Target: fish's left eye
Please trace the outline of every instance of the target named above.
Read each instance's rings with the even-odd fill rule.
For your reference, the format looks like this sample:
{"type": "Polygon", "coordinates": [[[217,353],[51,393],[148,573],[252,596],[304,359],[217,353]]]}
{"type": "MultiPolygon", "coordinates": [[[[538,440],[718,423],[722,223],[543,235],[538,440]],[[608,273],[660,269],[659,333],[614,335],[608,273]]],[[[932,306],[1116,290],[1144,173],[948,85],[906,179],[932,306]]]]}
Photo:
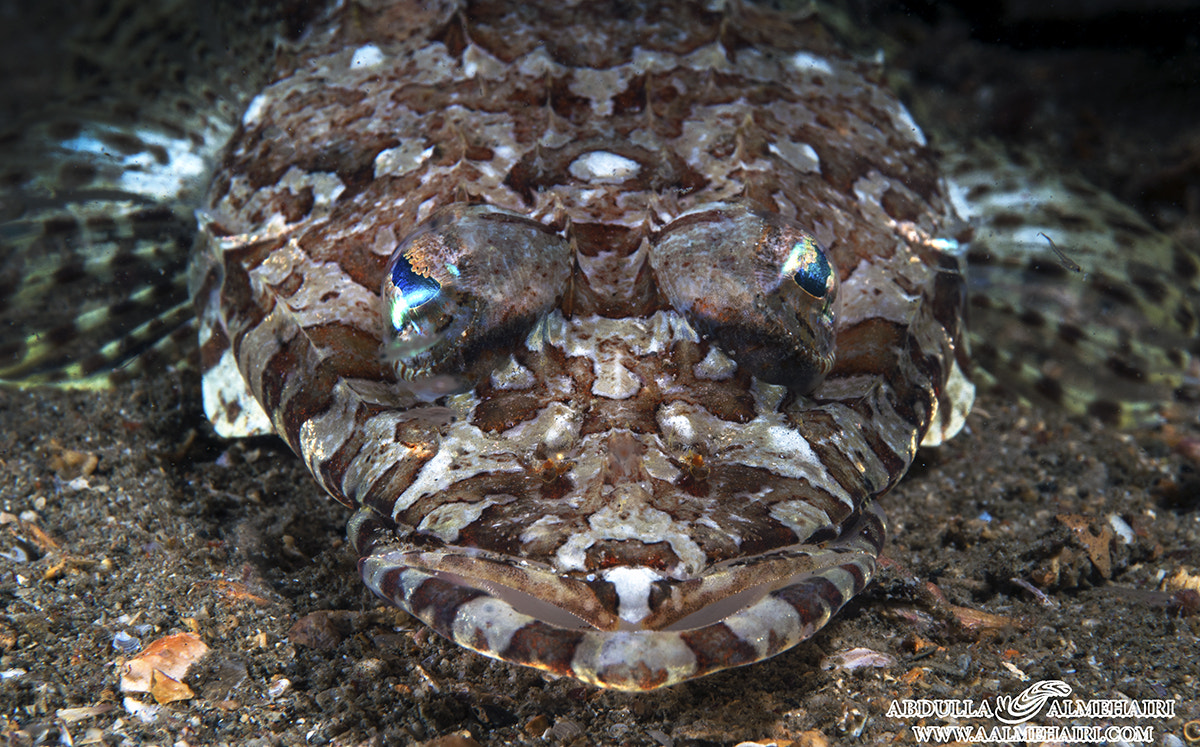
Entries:
{"type": "Polygon", "coordinates": [[[832,267],[824,252],[819,247],[811,236],[801,235],[793,244],[781,270],[782,275],[790,275],[797,285],[813,299],[824,299],[834,291],[835,279],[832,267]]]}
{"type": "Polygon", "coordinates": [[[670,305],[749,373],[764,381],[811,392],[834,366],[835,342],[833,305],[837,286],[837,271],[829,257],[808,232],[787,218],[742,206],[725,204],[687,214],[664,227],[649,253],[657,285],[670,305]]]}
{"type": "Polygon", "coordinates": [[[554,308],[567,288],[572,265],[570,244],[547,226],[514,213],[484,205],[454,205],[439,211],[414,229],[395,250],[388,264],[382,290],[385,317],[389,331],[386,354],[405,380],[437,374],[459,374],[494,351],[525,335],[537,320],[554,308]]]}
{"type": "MultiPolygon", "coordinates": [[[[392,263],[390,275],[390,285],[385,286],[385,293],[388,298],[389,316],[393,332],[403,332],[416,328],[428,344],[435,338],[428,334],[430,322],[442,315],[430,313],[434,308],[428,304],[444,307],[449,300],[448,295],[443,293],[443,284],[433,277],[429,269],[422,267],[420,272],[414,266],[414,262],[419,262],[410,244],[408,251],[395,257],[392,263]]],[[[446,267],[447,271],[454,275],[453,268],[446,267]]]]}

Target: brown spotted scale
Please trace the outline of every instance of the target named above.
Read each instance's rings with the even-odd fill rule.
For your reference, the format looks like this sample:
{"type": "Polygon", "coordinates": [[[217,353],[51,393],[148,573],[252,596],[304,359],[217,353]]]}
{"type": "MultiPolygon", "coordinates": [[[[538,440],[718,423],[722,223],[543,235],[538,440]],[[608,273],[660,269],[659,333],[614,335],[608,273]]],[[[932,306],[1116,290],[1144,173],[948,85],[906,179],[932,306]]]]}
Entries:
{"type": "MultiPolygon", "coordinates": [[[[205,412],[223,437],[276,433],[301,457],[323,489],[354,510],[349,530],[367,586],[459,644],[489,656],[617,689],[645,690],[769,658],[810,637],[871,580],[886,531],[879,500],[905,473],[919,448],[957,433],[972,402],[964,328],[966,212],[983,230],[1010,188],[971,184],[982,173],[952,164],[949,183],[921,130],[880,80],[878,65],[842,53],[813,13],[784,15],[739,4],[446,4],[346,3],[314,19],[283,48],[264,88],[239,97],[236,116],[214,119],[186,148],[145,121],[109,174],[141,223],[183,230],[182,205],[198,217],[189,288],[197,310],[205,412]],[[175,211],[146,215],[156,200],[175,211]]],[[[33,332],[6,345],[5,379],[31,381],[89,375],[162,334],[163,323],[133,329],[128,342],[66,367],[33,332]]],[[[986,321],[1037,309],[1048,327],[1062,297],[1029,278],[1032,250],[993,256],[1005,239],[988,234],[970,248],[985,274],[1022,278],[1009,302],[981,309],[986,321]]],[[[96,125],[56,136],[64,157],[97,159],[119,131],[96,125]]],[[[58,231],[105,225],[96,215],[120,201],[94,198],[58,231]]],[[[56,336],[74,342],[115,317],[98,308],[56,336]]],[[[32,247],[40,209],[32,200],[9,234],[32,247]]],[[[158,308],[179,289],[159,283],[136,308],[158,308]]],[[[1033,391],[1053,395],[1047,374],[1032,371],[1033,391]]],[[[1078,282],[1083,305],[1098,291],[1078,282]]]]}

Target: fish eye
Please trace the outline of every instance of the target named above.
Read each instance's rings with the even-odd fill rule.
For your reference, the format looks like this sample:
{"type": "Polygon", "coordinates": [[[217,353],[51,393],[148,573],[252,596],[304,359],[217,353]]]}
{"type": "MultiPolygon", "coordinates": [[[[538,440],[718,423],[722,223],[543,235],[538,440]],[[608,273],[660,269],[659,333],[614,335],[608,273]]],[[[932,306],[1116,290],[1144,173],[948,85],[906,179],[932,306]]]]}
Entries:
{"type": "Polygon", "coordinates": [[[515,340],[523,338],[537,320],[556,307],[568,284],[572,263],[570,244],[546,225],[511,212],[483,205],[453,205],[437,212],[407,235],[389,259],[382,290],[383,312],[389,330],[384,353],[405,380],[440,374],[465,374],[469,368],[515,340]]]}
{"type": "Polygon", "coordinates": [[[816,387],[834,365],[834,305],[838,271],[827,253],[809,232],[788,218],[736,205],[717,205],[711,209],[691,212],[663,228],[651,249],[650,260],[658,287],[670,304],[739,365],[766,382],[786,385],[807,393],[816,387]]]}
{"type": "Polygon", "coordinates": [[[411,250],[397,257],[394,261],[391,272],[391,285],[388,291],[395,291],[390,301],[392,328],[398,331],[413,323],[417,320],[419,308],[429,302],[436,300],[441,296],[442,284],[428,275],[419,273],[413,266],[414,259],[411,250]]]}
{"type": "MultiPolygon", "coordinates": [[[[421,242],[411,242],[404,253],[398,253],[390,264],[389,283],[385,283],[384,295],[392,332],[395,336],[394,353],[404,349],[404,356],[413,356],[431,348],[446,334],[448,325],[454,321],[457,306],[452,287],[434,277],[441,274],[427,264],[421,252],[421,242]]],[[[464,321],[466,317],[459,316],[458,322],[464,321]]]]}
{"type": "Polygon", "coordinates": [[[832,267],[826,255],[811,236],[801,235],[793,245],[781,269],[782,275],[790,275],[796,284],[813,299],[824,299],[832,293],[835,286],[835,278],[832,267]]]}

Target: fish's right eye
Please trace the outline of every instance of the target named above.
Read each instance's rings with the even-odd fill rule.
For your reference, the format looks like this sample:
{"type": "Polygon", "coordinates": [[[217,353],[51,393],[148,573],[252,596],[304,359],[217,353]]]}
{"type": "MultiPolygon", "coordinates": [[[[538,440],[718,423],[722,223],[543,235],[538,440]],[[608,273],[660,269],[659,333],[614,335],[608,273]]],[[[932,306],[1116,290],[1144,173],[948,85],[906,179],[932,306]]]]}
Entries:
{"type": "Polygon", "coordinates": [[[811,392],[832,368],[835,359],[834,304],[838,279],[836,267],[812,235],[793,222],[777,214],[760,212],[739,205],[722,205],[688,214],[665,226],[650,252],[657,284],[669,303],[701,333],[713,340],[733,361],[763,381],[792,387],[803,393],[811,392]]]}
{"type": "Polygon", "coordinates": [[[387,358],[394,362],[402,378],[410,379],[437,374],[462,373],[481,353],[503,347],[524,336],[539,319],[556,307],[567,288],[573,262],[569,242],[545,225],[515,213],[483,205],[453,205],[439,211],[409,233],[392,254],[381,290],[389,336],[385,345],[387,358]]]}

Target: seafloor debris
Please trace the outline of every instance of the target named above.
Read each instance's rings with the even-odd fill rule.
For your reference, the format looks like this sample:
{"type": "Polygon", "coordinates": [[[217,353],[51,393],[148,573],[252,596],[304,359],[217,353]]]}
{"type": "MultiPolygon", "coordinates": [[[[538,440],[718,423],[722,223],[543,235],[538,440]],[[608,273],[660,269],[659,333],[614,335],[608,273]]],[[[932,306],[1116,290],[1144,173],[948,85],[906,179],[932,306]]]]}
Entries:
{"type": "Polygon", "coordinates": [[[820,668],[824,670],[839,669],[850,671],[866,667],[881,668],[888,668],[896,665],[896,658],[885,653],[862,647],[833,653],[823,658],[820,663],[820,668]]]}
{"type": "Polygon", "coordinates": [[[194,698],[194,693],[182,680],[191,666],[208,652],[209,648],[200,637],[191,633],[182,633],[163,637],[149,644],[141,654],[125,664],[121,680],[121,691],[128,693],[150,693],[159,704],[194,698]]]}

